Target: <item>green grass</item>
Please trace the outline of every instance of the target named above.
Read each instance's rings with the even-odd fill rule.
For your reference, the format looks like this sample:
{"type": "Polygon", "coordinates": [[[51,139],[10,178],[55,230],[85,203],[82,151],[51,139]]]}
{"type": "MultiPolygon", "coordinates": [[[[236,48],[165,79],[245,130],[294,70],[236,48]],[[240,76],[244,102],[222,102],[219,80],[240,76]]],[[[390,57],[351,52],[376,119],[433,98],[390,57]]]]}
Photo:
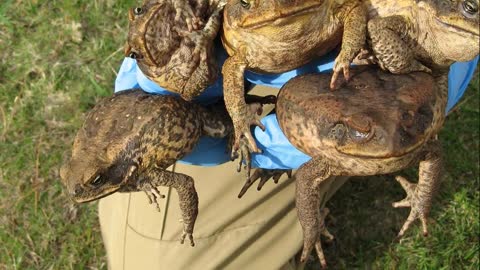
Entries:
{"type": "MultiPolygon", "coordinates": [[[[26,1],[3,0],[0,6],[0,261],[0,269],[106,269],[106,260],[99,230],[96,208],[93,204],[76,206],[64,194],[59,181],[58,169],[87,110],[93,106],[99,97],[108,95],[112,92],[115,75],[123,58],[122,51],[126,36],[127,22],[126,10],[137,3],[133,0],[75,1],[36,0],[26,1]]],[[[392,176],[356,179],[345,185],[329,203],[332,213],[328,225],[337,238],[337,244],[326,248],[327,257],[332,268],[449,268],[447,267],[479,269],[479,132],[479,95],[478,77],[472,85],[457,110],[449,116],[441,137],[446,153],[446,175],[439,195],[432,210],[430,228],[431,235],[427,238],[420,237],[417,223],[401,243],[393,241],[398,230],[409,211],[390,208],[390,202],[403,198],[403,192],[392,176]]],[[[416,172],[412,170],[406,174],[413,178],[416,172]]]]}
{"type": "Polygon", "coordinates": [[[74,133],[81,123],[83,114],[94,104],[97,98],[112,93],[115,74],[123,58],[122,48],[126,38],[127,20],[126,9],[134,5],[134,1],[41,1],[1,1],[0,10],[0,140],[0,269],[106,269],[106,262],[97,217],[96,209],[93,205],[75,206],[63,193],[59,180],[58,170],[66,151],[71,145],[74,133]]]}

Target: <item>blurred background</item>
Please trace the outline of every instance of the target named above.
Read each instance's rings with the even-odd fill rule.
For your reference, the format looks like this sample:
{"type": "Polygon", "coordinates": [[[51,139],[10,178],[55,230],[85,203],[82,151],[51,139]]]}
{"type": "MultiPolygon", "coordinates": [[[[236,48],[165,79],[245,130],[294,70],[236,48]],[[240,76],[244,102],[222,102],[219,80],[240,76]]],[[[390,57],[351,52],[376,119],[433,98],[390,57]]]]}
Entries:
{"type": "MultiPolygon", "coordinates": [[[[123,57],[123,47],[127,34],[127,9],[137,5],[141,1],[126,0],[82,1],[2,0],[0,4],[0,269],[107,269],[106,261],[97,216],[97,204],[76,205],[64,194],[59,179],[59,167],[70,149],[74,134],[81,124],[85,113],[99,98],[113,94],[114,79],[123,57]]],[[[440,137],[445,153],[445,176],[431,212],[430,237],[423,238],[417,222],[400,243],[395,238],[410,209],[393,209],[390,203],[404,198],[403,190],[392,175],[353,179],[342,188],[328,204],[332,214],[327,218],[327,226],[337,238],[336,244],[326,245],[325,250],[331,268],[400,269],[479,269],[480,200],[479,181],[479,77],[477,72],[464,97],[449,115],[440,137]]],[[[417,179],[417,169],[401,172],[412,179],[417,179]]],[[[308,268],[319,267],[313,260],[308,268]]]]}

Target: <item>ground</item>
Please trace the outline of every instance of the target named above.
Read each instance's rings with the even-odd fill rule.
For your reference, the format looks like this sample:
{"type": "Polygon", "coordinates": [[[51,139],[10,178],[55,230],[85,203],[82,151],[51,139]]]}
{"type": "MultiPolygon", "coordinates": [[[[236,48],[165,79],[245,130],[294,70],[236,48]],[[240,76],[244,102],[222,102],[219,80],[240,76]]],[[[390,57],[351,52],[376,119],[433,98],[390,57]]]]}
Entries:
{"type": "MultiPolygon", "coordinates": [[[[80,126],[85,112],[101,97],[112,94],[115,75],[123,58],[123,45],[126,39],[127,19],[127,8],[135,6],[135,1],[119,0],[62,1],[46,0],[3,0],[0,6],[0,252],[0,269],[106,269],[106,260],[98,224],[96,203],[76,206],[67,198],[60,184],[58,170],[63,159],[68,153],[76,129],[80,126]]],[[[389,203],[403,198],[404,192],[391,176],[356,178],[344,186],[329,203],[332,215],[326,221],[337,238],[336,245],[326,246],[326,254],[332,268],[404,269],[408,268],[429,269],[450,268],[475,269],[479,268],[479,109],[479,84],[478,73],[461,102],[450,115],[440,137],[446,153],[446,176],[432,210],[429,238],[421,237],[418,224],[399,242],[393,240],[408,213],[408,209],[398,210],[392,208],[389,203]]],[[[414,178],[416,170],[410,170],[401,174],[414,178]]],[[[316,266],[313,260],[308,267],[316,266]]]]}

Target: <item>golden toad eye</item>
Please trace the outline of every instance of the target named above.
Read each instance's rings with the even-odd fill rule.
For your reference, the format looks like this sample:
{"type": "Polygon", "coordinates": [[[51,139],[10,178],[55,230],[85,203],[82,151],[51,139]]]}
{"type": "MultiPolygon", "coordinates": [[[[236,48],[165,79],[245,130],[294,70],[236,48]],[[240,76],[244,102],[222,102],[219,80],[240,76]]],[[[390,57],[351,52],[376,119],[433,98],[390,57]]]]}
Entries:
{"type": "Polygon", "coordinates": [[[250,8],[250,1],[248,0],[240,0],[241,5],[242,7],[247,9],[250,8]]]}
{"type": "Polygon", "coordinates": [[[144,13],[144,9],[140,7],[137,7],[133,10],[135,15],[140,15],[144,13]]]}
{"type": "Polygon", "coordinates": [[[468,18],[473,18],[478,12],[478,3],[472,0],[466,0],[462,2],[461,7],[461,11],[464,16],[468,18]]]}

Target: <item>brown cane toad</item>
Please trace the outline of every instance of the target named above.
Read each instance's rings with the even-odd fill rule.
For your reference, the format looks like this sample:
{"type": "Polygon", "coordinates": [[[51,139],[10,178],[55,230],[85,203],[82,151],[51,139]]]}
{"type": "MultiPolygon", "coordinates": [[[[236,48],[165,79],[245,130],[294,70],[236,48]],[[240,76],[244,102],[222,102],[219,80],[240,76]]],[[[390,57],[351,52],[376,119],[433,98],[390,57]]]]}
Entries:
{"type": "Polygon", "coordinates": [[[136,59],[140,69],[147,77],[155,82],[160,86],[170,91],[178,93],[186,100],[191,100],[200,94],[217,79],[219,72],[217,61],[213,50],[215,38],[220,28],[222,11],[226,2],[217,0],[199,0],[193,1],[181,0],[177,1],[163,0],[148,0],[140,7],[129,10],[129,19],[130,23],[127,43],[125,49],[126,56],[136,59]],[[194,11],[198,23],[194,24],[188,18],[180,21],[177,17],[184,18],[178,11],[178,5],[188,10],[187,15],[194,11]],[[203,28],[197,30],[198,26],[203,28]]]}
{"type": "Polygon", "coordinates": [[[423,233],[427,235],[427,219],[431,206],[433,195],[438,186],[442,163],[440,146],[435,137],[444,122],[448,87],[446,74],[434,78],[425,72],[416,72],[405,75],[392,75],[372,66],[353,68],[351,80],[336,91],[329,91],[329,74],[314,74],[299,76],[289,81],[280,91],[277,102],[277,117],[281,128],[291,143],[300,150],[313,158],[301,166],[296,174],[296,204],[299,218],[304,234],[304,245],[301,260],[305,262],[314,246],[322,265],[326,266],[319,235],[331,236],[324,227],[323,220],[326,213],[318,211],[322,200],[319,195],[323,185],[330,176],[363,176],[392,173],[419,163],[419,180],[417,184],[411,183],[401,176],[396,177],[408,195],[405,199],[392,205],[396,207],[411,207],[410,214],[399,233],[401,237],[415,220],[420,219],[423,229],[423,233]]]}
{"type": "Polygon", "coordinates": [[[234,153],[244,142],[239,138],[244,137],[251,152],[260,152],[251,134],[250,126],[255,125],[264,128],[253,112],[249,112],[244,99],[244,70],[249,69],[256,72],[269,73],[281,73],[298,67],[308,62],[317,56],[323,55],[335,48],[342,41],[341,51],[336,60],[332,82],[333,87],[339,74],[343,70],[345,77],[349,77],[348,67],[350,63],[364,44],[366,32],[366,11],[358,0],[308,0],[304,1],[288,0],[231,0],[225,5],[222,39],[225,48],[230,56],[223,66],[225,104],[233,121],[235,130],[234,153]]]}
{"type": "Polygon", "coordinates": [[[223,137],[231,133],[233,129],[231,122],[223,105],[207,109],[174,96],[150,95],[140,90],[122,91],[100,101],[88,114],[83,125],[77,134],[73,146],[71,158],[61,167],[61,179],[69,193],[77,203],[96,200],[116,192],[145,191],[151,203],[156,203],[158,208],[157,198],[161,197],[156,186],[166,186],[174,188],[178,193],[184,226],[181,242],[188,236],[192,246],[194,245],[192,233],[198,212],[198,199],[193,180],[190,176],[165,170],[171,165],[191,151],[202,135],[217,137],[223,137]]]}

